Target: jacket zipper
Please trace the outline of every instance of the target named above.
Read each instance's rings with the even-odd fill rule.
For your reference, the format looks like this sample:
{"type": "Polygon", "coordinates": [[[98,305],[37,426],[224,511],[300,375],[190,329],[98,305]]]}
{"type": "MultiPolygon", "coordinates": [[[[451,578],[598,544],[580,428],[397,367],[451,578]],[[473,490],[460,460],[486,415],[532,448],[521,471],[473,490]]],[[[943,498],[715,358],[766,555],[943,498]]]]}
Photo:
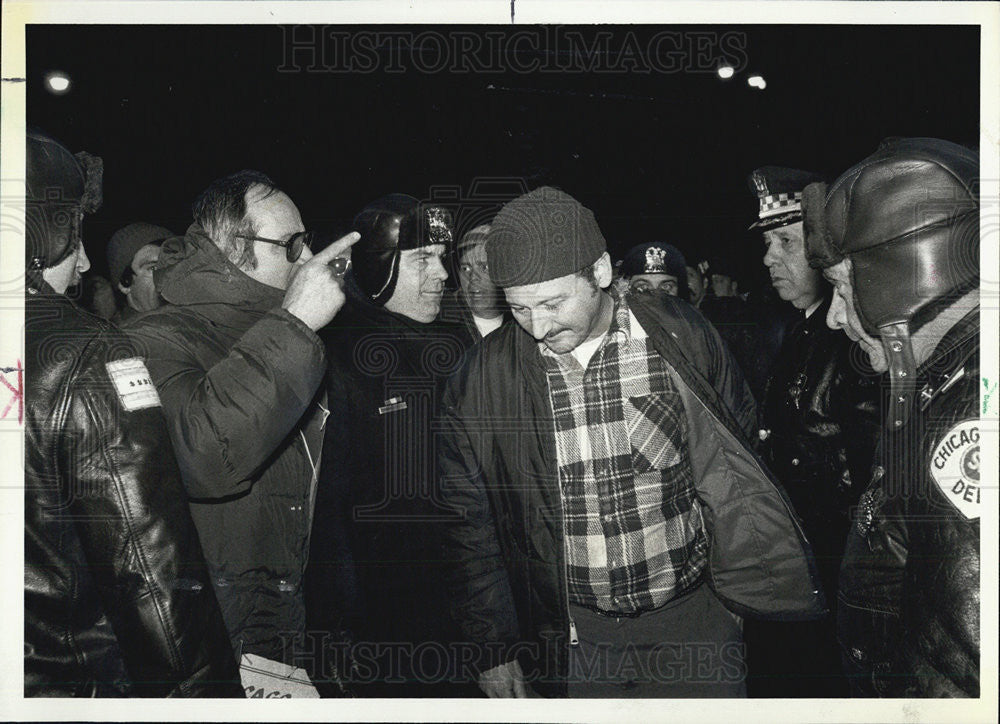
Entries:
{"type": "Polygon", "coordinates": [[[567,539],[565,527],[565,510],[563,496],[557,472],[556,481],[556,486],[558,491],[560,506],[560,528],[563,552],[563,559],[559,574],[562,578],[565,598],[565,607],[568,623],[569,631],[569,645],[575,647],[579,645],[579,640],[576,625],[569,608],[569,592],[567,568],[568,564],[568,560],[567,539]]]}

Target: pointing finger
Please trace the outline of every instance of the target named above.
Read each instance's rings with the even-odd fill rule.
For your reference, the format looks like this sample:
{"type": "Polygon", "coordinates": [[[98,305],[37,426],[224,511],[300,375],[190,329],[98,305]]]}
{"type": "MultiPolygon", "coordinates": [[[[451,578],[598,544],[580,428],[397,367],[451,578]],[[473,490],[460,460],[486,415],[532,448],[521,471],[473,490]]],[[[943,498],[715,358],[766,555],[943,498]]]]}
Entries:
{"type": "Polygon", "coordinates": [[[350,232],[350,233],[333,242],[326,248],[313,256],[310,262],[314,262],[318,265],[324,264],[328,264],[334,259],[349,248],[361,238],[359,232],[350,232]]]}

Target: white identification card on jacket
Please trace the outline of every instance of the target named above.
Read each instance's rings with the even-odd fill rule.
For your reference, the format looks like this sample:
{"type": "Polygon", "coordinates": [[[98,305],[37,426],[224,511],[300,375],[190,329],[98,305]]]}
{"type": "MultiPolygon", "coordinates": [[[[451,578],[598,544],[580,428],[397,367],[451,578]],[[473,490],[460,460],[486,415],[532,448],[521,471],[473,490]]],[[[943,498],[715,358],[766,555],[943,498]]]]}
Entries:
{"type": "Polygon", "coordinates": [[[107,372],[116,389],[123,407],[127,411],[133,411],[146,408],[157,407],[161,405],[160,399],[143,360],[139,358],[130,358],[106,363],[107,372]]]}

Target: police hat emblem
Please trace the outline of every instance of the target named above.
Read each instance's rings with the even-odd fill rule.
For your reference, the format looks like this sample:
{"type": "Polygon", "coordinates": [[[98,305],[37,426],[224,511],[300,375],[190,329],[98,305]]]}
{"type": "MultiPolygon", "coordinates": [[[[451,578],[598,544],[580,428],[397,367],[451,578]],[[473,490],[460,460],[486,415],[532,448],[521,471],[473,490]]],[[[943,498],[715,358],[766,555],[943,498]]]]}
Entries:
{"type": "Polygon", "coordinates": [[[655,273],[666,273],[665,263],[666,251],[659,247],[651,247],[646,250],[645,255],[644,273],[650,274],[655,273]]]}
{"type": "Polygon", "coordinates": [[[428,245],[437,244],[441,244],[450,247],[453,237],[451,225],[452,225],[451,215],[449,211],[442,207],[433,206],[425,208],[425,218],[427,223],[428,233],[428,245]]]}

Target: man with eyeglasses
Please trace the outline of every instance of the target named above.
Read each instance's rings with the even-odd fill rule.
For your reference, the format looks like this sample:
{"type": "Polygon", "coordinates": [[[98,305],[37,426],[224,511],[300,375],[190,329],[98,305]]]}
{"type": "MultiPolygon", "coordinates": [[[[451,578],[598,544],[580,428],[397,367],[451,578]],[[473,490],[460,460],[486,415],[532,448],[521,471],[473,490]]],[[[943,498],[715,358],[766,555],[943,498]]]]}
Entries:
{"type": "Polygon", "coordinates": [[[292,638],[304,632],[305,618],[302,585],[327,410],[323,382],[327,360],[317,332],[335,316],[345,302],[341,279],[349,262],[341,257],[358,237],[351,233],[313,256],[298,208],[270,178],[256,171],[242,171],[213,182],[193,203],[194,222],[184,235],[164,242],[154,280],[166,304],[133,322],[126,330],[146,356],[151,377],[160,395],[195,521],[234,650],[290,663],[292,638]]]}

